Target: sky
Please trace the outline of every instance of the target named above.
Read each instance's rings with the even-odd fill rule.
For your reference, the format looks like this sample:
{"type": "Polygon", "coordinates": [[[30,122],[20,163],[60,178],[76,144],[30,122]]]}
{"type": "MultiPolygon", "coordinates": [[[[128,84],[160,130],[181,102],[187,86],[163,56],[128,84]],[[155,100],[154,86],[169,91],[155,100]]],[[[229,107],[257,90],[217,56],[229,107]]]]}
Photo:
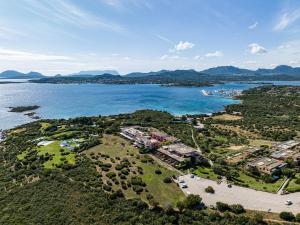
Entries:
{"type": "Polygon", "coordinates": [[[0,0],[0,71],[11,69],[23,72],[38,71],[46,75],[67,74],[84,70],[99,70],[114,69],[124,74],[135,71],[145,72],[150,71],[184,69],[194,69],[199,71],[210,67],[231,65],[249,69],[264,68],[272,68],[278,65],[284,64],[296,67],[300,65],[300,0],[142,0],[8,0],[0,0]]]}

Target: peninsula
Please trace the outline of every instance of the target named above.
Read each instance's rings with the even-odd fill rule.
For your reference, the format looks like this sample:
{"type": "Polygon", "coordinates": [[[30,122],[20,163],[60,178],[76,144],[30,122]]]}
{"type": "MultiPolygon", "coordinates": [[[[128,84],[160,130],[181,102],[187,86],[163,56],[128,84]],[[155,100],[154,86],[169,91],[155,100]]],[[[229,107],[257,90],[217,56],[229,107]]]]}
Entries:
{"type": "Polygon", "coordinates": [[[234,225],[242,218],[252,224],[265,224],[272,214],[272,220],[280,220],[287,215],[294,216],[299,210],[300,179],[299,166],[300,159],[299,122],[296,118],[300,114],[299,110],[300,88],[296,86],[277,86],[269,85],[244,91],[239,97],[243,103],[227,106],[224,112],[211,115],[191,115],[175,117],[166,112],[143,110],[132,113],[111,116],[80,117],[71,119],[49,120],[40,120],[6,131],[6,136],[0,145],[0,155],[6,162],[0,166],[0,172],[6,177],[0,183],[4,191],[0,193],[2,206],[9,205],[9,209],[0,211],[1,218],[9,218],[12,222],[21,221],[31,223],[38,221],[44,224],[52,224],[59,219],[76,217],[78,210],[87,212],[85,217],[81,217],[83,221],[108,221],[107,223],[121,224],[125,222],[132,224],[137,220],[146,224],[151,220],[182,224],[190,220],[212,224],[228,223],[227,213],[234,225]],[[259,196],[260,200],[257,204],[250,204],[247,193],[259,196]],[[241,196],[230,197],[234,190],[245,193],[241,196]],[[218,215],[216,222],[209,218],[218,215]],[[261,211],[258,215],[250,210],[261,211]]]}

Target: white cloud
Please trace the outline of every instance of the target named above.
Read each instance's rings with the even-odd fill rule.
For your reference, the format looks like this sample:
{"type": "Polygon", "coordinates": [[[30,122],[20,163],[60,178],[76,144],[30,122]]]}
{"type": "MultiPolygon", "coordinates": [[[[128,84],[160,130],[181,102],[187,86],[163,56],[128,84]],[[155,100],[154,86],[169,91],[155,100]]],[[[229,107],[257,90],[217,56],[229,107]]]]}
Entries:
{"type": "Polygon", "coordinates": [[[177,59],[181,58],[177,55],[166,55],[168,54],[161,56],[160,59],[162,60],[173,59],[177,59]]]}
{"type": "Polygon", "coordinates": [[[164,60],[168,58],[168,55],[164,55],[159,58],[162,60],[164,60]]]}
{"type": "Polygon", "coordinates": [[[180,41],[176,46],[175,44],[174,49],[177,51],[181,51],[193,48],[193,47],[196,45],[192,43],[187,41],[180,41]]]}
{"type": "Polygon", "coordinates": [[[72,58],[67,56],[59,55],[52,55],[36,53],[20,51],[15,50],[7,49],[0,48],[0,60],[15,61],[62,61],[71,60],[72,58]]]}
{"type": "Polygon", "coordinates": [[[164,36],[157,34],[155,34],[156,37],[161,40],[167,43],[172,44],[173,42],[171,40],[164,36]]]}
{"type": "Polygon", "coordinates": [[[253,29],[254,29],[258,26],[258,22],[256,20],[256,22],[252,24],[249,26],[247,27],[252,30],[253,29]]]}
{"type": "Polygon", "coordinates": [[[279,31],[283,30],[289,26],[300,18],[300,8],[295,10],[294,11],[289,13],[285,13],[282,15],[280,17],[277,23],[274,28],[275,31],[279,31]]]}
{"type": "Polygon", "coordinates": [[[5,39],[11,39],[17,37],[28,37],[29,35],[20,31],[19,30],[4,26],[1,26],[0,24],[0,38],[5,39]]]}
{"type": "Polygon", "coordinates": [[[206,57],[222,57],[224,55],[223,52],[216,50],[218,51],[212,52],[205,54],[206,57]]]}
{"type": "Polygon", "coordinates": [[[267,50],[262,46],[256,43],[251,43],[253,44],[249,44],[248,47],[251,54],[263,54],[267,52],[267,50]]]}
{"type": "Polygon", "coordinates": [[[36,15],[48,20],[50,20],[58,23],[62,23],[62,22],[71,24],[76,26],[87,27],[85,26],[99,27],[117,32],[120,32],[124,30],[120,25],[114,23],[94,15],[86,11],[74,4],[68,1],[54,0],[49,1],[29,0],[23,0],[26,4],[23,5],[25,9],[36,15]]]}

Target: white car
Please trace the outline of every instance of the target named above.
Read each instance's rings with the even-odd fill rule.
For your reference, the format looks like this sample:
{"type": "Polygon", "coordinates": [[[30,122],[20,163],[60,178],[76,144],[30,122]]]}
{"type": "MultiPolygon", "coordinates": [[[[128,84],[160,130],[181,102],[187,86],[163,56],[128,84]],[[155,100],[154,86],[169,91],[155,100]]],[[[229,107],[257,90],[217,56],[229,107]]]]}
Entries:
{"type": "Polygon", "coordinates": [[[181,183],[181,188],[183,188],[183,189],[188,187],[187,184],[183,183],[182,185],[181,183]]]}
{"type": "Polygon", "coordinates": [[[285,205],[292,205],[294,203],[290,200],[287,200],[285,203],[285,205]]]}
{"type": "Polygon", "coordinates": [[[185,183],[185,181],[184,180],[180,180],[179,183],[185,183]]]}
{"type": "Polygon", "coordinates": [[[192,174],[191,173],[190,178],[194,178],[194,174],[192,174]]]}

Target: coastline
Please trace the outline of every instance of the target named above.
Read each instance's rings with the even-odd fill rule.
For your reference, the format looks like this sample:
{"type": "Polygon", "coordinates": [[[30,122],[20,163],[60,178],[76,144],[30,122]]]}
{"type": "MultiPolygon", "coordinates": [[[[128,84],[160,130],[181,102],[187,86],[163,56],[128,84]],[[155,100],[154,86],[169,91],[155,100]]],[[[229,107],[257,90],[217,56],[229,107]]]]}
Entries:
{"type": "MultiPolygon", "coordinates": [[[[166,111],[170,113],[174,116],[191,115],[205,114],[210,115],[224,110],[227,105],[240,103],[240,100],[234,97],[215,96],[209,99],[201,95],[199,88],[195,87],[191,89],[188,87],[182,87],[162,88],[159,84],[137,85],[129,89],[130,85],[126,86],[120,85],[108,85],[102,84],[100,89],[97,84],[89,85],[80,85],[80,92],[91,92],[93,96],[86,96],[84,101],[85,107],[92,106],[87,113],[79,104],[68,105],[67,103],[68,108],[72,108],[72,111],[65,111],[64,105],[65,101],[71,101],[78,93],[77,86],[64,85],[60,87],[47,84],[50,86],[38,85],[34,85],[34,89],[41,90],[47,90],[47,93],[50,92],[64,91],[60,93],[72,92],[67,98],[61,101],[59,93],[56,98],[52,99],[52,102],[47,100],[47,96],[43,96],[42,100],[30,101],[26,104],[31,105],[38,104],[42,106],[38,111],[39,119],[57,119],[62,118],[67,119],[82,116],[87,116],[128,114],[140,109],[151,109],[155,110],[166,111]],[[177,98],[178,93],[182,93],[187,96],[178,103],[180,107],[174,105],[174,98],[177,98]],[[128,102],[131,95],[135,97],[137,92],[140,93],[139,99],[133,102],[128,102]],[[119,91],[118,98],[113,97],[113,100],[107,100],[105,95],[113,95],[119,91]],[[110,104],[108,108],[103,108],[104,103],[106,106],[108,101],[110,104]],[[103,98],[107,101],[101,102],[103,98]],[[191,103],[186,103],[187,99],[191,103]],[[99,95],[98,98],[93,97],[99,95]],[[215,104],[212,106],[209,104],[215,104]],[[123,99],[125,94],[125,99],[123,99]]],[[[34,122],[37,118],[31,119],[27,116],[21,115],[17,116],[13,116],[9,113],[4,113],[2,118],[6,120],[0,129],[11,129],[27,123],[34,122]]],[[[215,85],[213,87],[209,86],[203,87],[207,90],[221,89],[225,87],[229,89],[244,87],[243,90],[247,90],[258,85],[251,83],[250,85],[233,82],[215,85]]],[[[30,88],[30,83],[25,83],[16,85],[21,91],[23,85],[30,88]]],[[[300,82],[287,82],[292,85],[299,85],[300,82]]],[[[279,84],[284,83],[285,82],[278,82],[279,84]]],[[[1,109],[0,111],[0,119],[1,117],[1,109]]],[[[14,84],[7,84],[11,86],[14,84]]],[[[14,103],[17,105],[21,103],[14,103]]]]}

